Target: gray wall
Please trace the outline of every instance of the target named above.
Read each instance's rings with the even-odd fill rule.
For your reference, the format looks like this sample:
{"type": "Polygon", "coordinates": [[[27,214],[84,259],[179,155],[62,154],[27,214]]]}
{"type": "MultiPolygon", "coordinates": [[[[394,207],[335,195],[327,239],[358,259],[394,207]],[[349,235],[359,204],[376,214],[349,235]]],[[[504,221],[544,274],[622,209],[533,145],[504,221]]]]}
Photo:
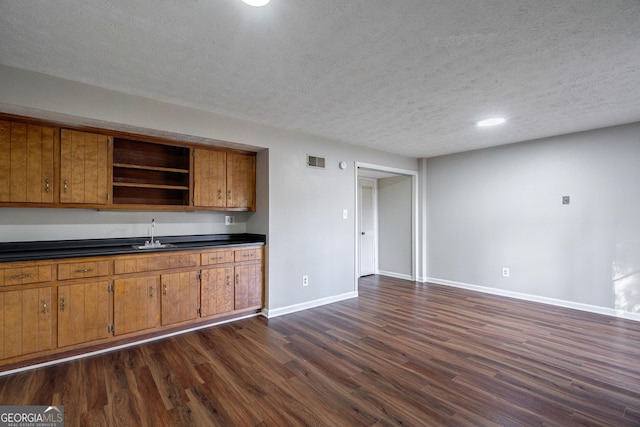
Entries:
{"type": "Polygon", "coordinates": [[[379,258],[378,267],[381,274],[410,279],[413,275],[412,232],[412,212],[413,208],[412,197],[412,176],[398,176],[387,178],[378,179],[378,236],[379,258]]]}
{"type": "Polygon", "coordinates": [[[428,275],[430,279],[482,286],[629,312],[640,312],[640,136],[640,123],[459,154],[427,159],[428,275]],[[509,267],[511,277],[501,277],[501,267],[509,267]],[[569,205],[561,204],[564,195],[572,197],[569,205]]]}
{"type": "MultiPolygon", "coordinates": [[[[258,150],[258,189],[257,212],[244,214],[235,230],[268,234],[267,285],[267,309],[271,311],[355,293],[355,161],[364,162],[407,170],[417,170],[418,160],[362,148],[183,107],[7,67],[0,65],[0,111],[108,129],[115,129],[205,143],[218,144],[217,140],[248,145],[258,150]],[[327,157],[327,170],[316,170],[305,167],[306,153],[327,157]],[[302,274],[309,274],[309,287],[302,287],[302,274]],[[345,171],[338,168],[339,161],[345,161],[349,166],[345,171]],[[349,219],[342,219],[343,208],[349,211],[349,219]]],[[[2,209],[0,213],[0,241],[69,239],[143,234],[152,215],[156,218],[158,234],[182,234],[226,232],[221,213],[206,213],[103,212],[59,209],[2,209]]]]}

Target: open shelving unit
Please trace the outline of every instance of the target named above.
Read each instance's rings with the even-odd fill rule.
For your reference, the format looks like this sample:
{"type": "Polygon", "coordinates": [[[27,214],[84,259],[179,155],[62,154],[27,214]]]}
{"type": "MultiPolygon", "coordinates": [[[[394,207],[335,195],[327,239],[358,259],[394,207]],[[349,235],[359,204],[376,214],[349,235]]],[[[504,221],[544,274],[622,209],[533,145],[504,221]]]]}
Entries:
{"type": "Polygon", "coordinates": [[[178,146],[138,141],[119,138],[114,138],[113,155],[113,203],[131,205],[162,205],[189,206],[190,172],[190,148],[178,146]]]}

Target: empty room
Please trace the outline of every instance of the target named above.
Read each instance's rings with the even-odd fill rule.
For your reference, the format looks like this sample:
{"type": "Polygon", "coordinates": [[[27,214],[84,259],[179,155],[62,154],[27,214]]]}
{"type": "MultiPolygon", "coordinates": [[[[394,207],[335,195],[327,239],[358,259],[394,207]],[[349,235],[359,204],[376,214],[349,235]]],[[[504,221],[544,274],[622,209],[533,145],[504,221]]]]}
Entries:
{"type": "Polygon", "coordinates": [[[0,425],[65,426],[388,426],[640,426],[640,3],[636,0],[508,1],[504,0],[394,1],[191,0],[187,1],[62,0],[54,2],[6,0],[0,2],[0,425]]]}

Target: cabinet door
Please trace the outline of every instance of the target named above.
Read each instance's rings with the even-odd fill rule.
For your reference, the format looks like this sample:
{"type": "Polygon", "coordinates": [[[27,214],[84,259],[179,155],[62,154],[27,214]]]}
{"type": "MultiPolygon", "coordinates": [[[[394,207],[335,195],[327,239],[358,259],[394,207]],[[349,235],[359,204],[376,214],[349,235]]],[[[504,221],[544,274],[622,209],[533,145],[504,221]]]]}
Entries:
{"type": "Polygon", "coordinates": [[[51,302],[51,287],[13,291],[0,293],[0,358],[8,358],[50,349],[52,345],[51,302]]]}
{"type": "Polygon", "coordinates": [[[199,298],[198,272],[180,272],[182,273],[163,274],[161,277],[162,293],[161,312],[161,323],[164,325],[176,323],[197,318],[199,298]]]}
{"type": "Polygon", "coordinates": [[[226,181],[226,153],[221,151],[209,150],[197,148],[194,151],[194,206],[201,207],[211,207],[222,208],[226,207],[227,188],[226,181]]]}
{"type": "Polygon", "coordinates": [[[144,277],[114,280],[114,335],[119,335],[152,328],[159,326],[159,299],[157,285],[157,276],[149,276],[144,277]]]}
{"type": "Polygon", "coordinates": [[[240,208],[255,211],[255,201],[256,159],[255,155],[232,153],[227,153],[227,195],[226,208],[240,208]]]}
{"type": "Polygon", "coordinates": [[[0,121],[0,202],[45,203],[53,203],[54,167],[54,145],[57,138],[56,128],[5,121],[0,121]]]}
{"type": "Polygon", "coordinates": [[[108,150],[110,138],[104,135],[62,129],[61,133],[60,176],[60,202],[78,204],[107,204],[109,199],[108,182],[108,150]]]}
{"type": "Polygon", "coordinates": [[[261,264],[247,264],[235,266],[235,310],[253,307],[262,307],[262,269],[261,264]]]}
{"type": "Polygon", "coordinates": [[[108,281],[91,283],[58,286],[58,347],[62,347],[108,338],[109,307],[108,298],[108,281]]]}
{"type": "Polygon", "coordinates": [[[201,273],[201,313],[202,317],[234,311],[234,267],[222,267],[204,270],[201,273]]]}

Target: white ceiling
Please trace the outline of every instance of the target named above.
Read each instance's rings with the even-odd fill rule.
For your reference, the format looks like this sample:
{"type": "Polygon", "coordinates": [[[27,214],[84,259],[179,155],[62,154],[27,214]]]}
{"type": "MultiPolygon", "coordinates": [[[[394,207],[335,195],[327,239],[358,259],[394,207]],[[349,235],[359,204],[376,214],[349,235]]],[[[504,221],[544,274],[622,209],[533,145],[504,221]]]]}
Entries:
{"type": "Polygon", "coordinates": [[[67,0],[45,1],[1,0],[0,5],[0,63],[185,106],[414,157],[433,156],[631,122],[640,121],[640,0],[274,0],[264,8],[251,8],[236,0],[67,0]],[[474,121],[494,115],[504,115],[509,121],[499,128],[477,128],[474,121]]]}

